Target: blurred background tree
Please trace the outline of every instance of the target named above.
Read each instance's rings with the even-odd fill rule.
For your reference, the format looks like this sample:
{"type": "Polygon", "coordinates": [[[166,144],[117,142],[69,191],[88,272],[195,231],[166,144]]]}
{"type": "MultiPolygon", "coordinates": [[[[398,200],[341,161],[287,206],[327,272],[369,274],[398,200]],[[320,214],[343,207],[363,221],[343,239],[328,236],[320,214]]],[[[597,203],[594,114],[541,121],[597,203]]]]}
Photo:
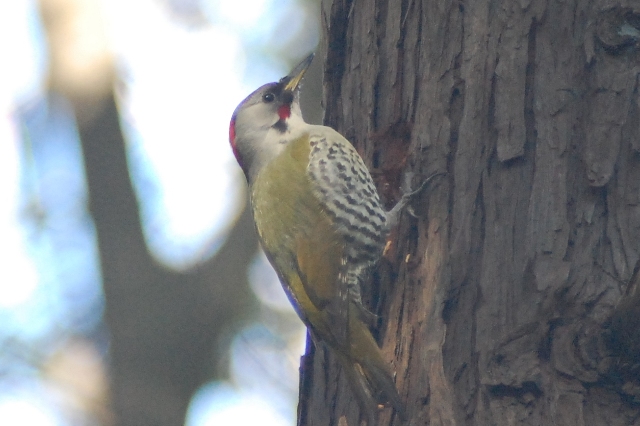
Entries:
{"type": "MultiPolygon", "coordinates": [[[[294,424],[298,381],[298,363],[306,335],[259,250],[247,211],[242,176],[228,147],[227,126],[234,107],[256,86],[284,75],[293,63],[315,48],[319,35],[319,4],[314,0],[151,0],[102,2],[98,0],[34,0],[0,5],[0,46],[4,60],[0,97],[4,114],[0,124],[1,140],[0,264],[4,275],[0,283],[0,423],[50,425],[294,424]]],[[[320,72],[315,70],[307,79],[308,97],[320,99],[320,72]]],[[[309,116],[317,123],[320,108],[309,116]]]]}

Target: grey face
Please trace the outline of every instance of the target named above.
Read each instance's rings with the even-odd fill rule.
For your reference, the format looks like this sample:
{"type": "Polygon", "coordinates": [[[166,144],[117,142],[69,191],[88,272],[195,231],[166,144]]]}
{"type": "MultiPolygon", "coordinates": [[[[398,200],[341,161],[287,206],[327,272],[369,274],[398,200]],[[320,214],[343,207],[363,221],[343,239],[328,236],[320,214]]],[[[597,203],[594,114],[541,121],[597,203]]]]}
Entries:
{"type": "Polygon", "coordinates": [[[284,89],[287,81],[287,77],[279,82],[266,84],[259,88],[246,98],[236,109],[232,117],[230,128],[230,142],[237,160],[247,175],[258,157],[262,157],[269,149],[267,137],[270,131],[283,135],[288,131],[288,120],[291,115],[292,109],[299,114],[299,109],[295,101],[295,94],[290,91],[284,89]]]}

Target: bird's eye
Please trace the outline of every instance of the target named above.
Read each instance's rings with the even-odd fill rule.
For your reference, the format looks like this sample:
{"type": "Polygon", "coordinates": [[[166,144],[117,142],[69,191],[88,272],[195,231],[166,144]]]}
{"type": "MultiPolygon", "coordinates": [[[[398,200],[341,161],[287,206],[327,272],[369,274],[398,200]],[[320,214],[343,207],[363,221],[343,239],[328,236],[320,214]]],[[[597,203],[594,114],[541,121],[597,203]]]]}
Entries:
{"type": "Polygon", "coordinates": [[[267,93],[265,93],[262,98],[265,103],[270,103],[274,101],[275,100],[275,96],[273,93],[269,92],[267,93]]]}

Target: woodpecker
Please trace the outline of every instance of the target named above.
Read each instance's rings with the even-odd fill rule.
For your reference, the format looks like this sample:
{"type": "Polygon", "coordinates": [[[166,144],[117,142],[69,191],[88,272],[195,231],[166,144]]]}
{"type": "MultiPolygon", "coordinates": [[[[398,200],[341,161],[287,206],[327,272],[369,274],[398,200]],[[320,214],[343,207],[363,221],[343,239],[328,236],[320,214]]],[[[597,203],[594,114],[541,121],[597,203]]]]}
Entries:
{"type": "Polygon", "coordinates": [[[361,407],[371,413],[376,412],[379,404],[391,405],[401,418],[405,418],[404,406],[399,395],[389,367],[367,325],[371,315],[362,304],[360,288],[370,269],[381,257],[390,227],[394,225],[400,212],[412,194],[405,195],[389,213],[384,210],[370,174],[362,159],[350,142],[332,128],[304,123],[299,104],[299,89],[301,80],[313,58],[313,53],[279,81],[262,85],[239,104],[232,116],[230,124],[230,142],[233,152],[247,179],[253,216],[261,244],[297,313],[308,328],[315,342],[324,342],[336,355],[342,365],[361,407]]]}

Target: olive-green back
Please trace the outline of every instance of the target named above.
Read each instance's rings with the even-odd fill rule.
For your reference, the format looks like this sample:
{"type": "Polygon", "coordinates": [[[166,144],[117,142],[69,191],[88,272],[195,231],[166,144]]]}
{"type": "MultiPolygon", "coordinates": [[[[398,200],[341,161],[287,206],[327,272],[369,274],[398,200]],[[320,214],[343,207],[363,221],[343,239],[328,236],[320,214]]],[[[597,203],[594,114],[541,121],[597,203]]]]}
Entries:
{"type": "MultiPolygon", "coordinates": [[[[333,228],[332,222],[322,208],[312,189],[307,171],[310,149],[308,134],[287,145],[284,151],[261,171],[256,178],[251,188],[251,199],[256,226],[265,251],[284,284],[285,289],[295,305],[298,313],[305,322],[309,323],[307,316],[320,314],[327,304],[332,303],[338,292],[339,279],[338,277],[344,250],[344,240],[333,228]]],[[[323,328],[321,324],[312,321],[315,328],[323,328]]],[[[326,323],[326,319],[318,318],[322,323],[326,323]]]]}

